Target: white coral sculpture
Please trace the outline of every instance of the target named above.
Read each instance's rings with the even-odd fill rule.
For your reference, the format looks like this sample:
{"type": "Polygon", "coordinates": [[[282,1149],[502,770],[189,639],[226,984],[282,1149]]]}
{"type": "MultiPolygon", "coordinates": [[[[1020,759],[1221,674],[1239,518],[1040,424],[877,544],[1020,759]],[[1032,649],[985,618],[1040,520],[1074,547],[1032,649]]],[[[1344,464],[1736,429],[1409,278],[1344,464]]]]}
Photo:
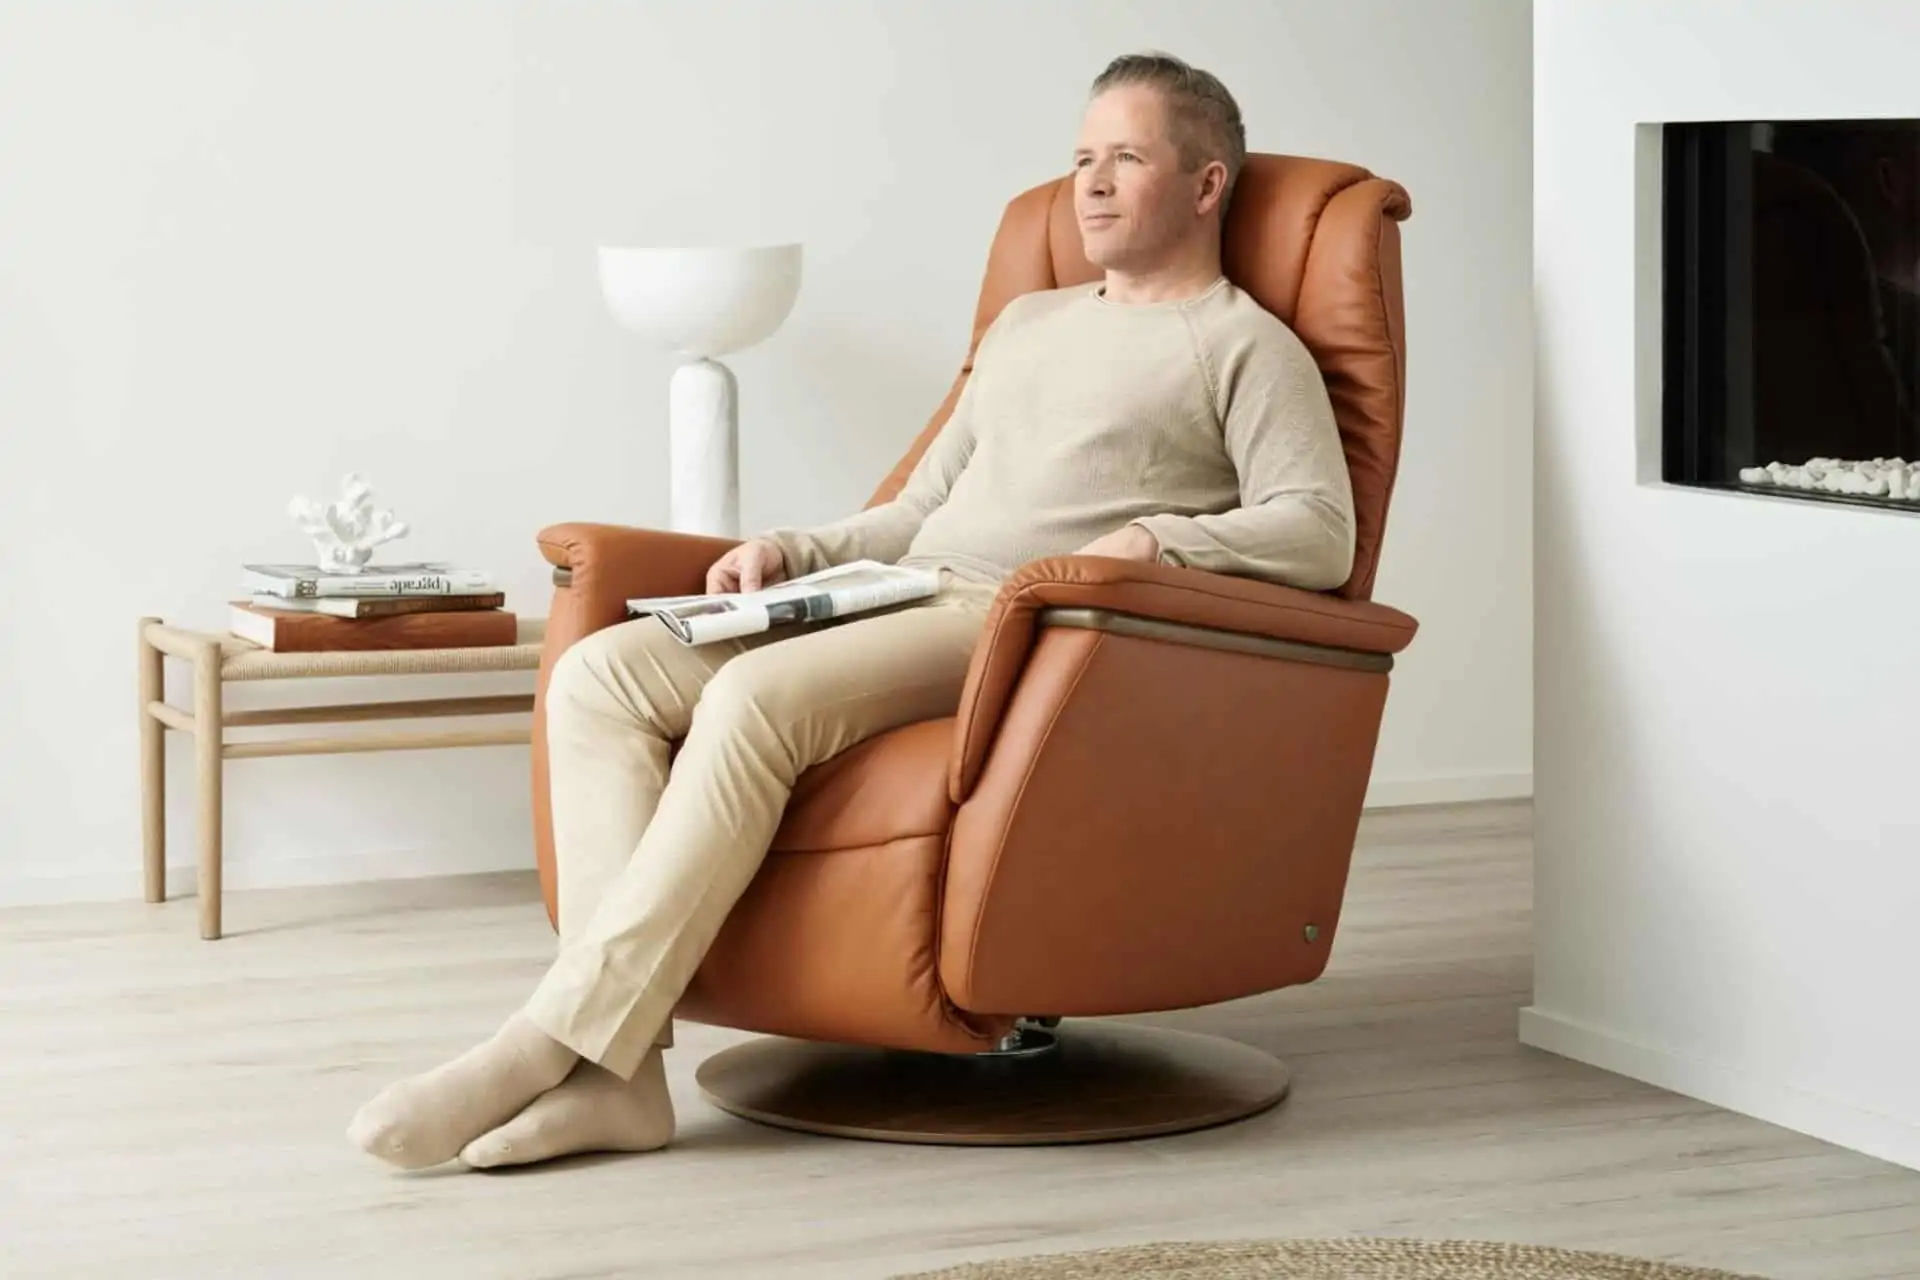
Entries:
{"type": "Polygon", "coordinates": [[[344,479],[340,498],[324,506],[303,497],[293,498],[287,512],[313,541],[320,569],[332,573],[355,573],[367,567],[375,547],[407,535],[410,526],[396,518],[391,509],[374,507],[371,488],[358,473],[349,473],[344,479]]]}

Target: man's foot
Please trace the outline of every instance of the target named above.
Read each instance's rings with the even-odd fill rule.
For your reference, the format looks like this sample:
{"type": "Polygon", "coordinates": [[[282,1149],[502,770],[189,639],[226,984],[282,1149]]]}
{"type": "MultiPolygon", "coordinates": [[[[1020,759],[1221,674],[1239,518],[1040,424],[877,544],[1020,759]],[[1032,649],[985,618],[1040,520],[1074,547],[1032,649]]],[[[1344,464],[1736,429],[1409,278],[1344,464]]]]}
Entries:
{"type": "Polygon", "coordinates": [[[367,1152],[404,1169],[426,1168],[454,1158],[465,1144],[518,1113],[526,1104],[564,1080],[579,1055],[546,1035],[518,1012],[492,1038],[439,1067],[388,1087],[358,1111],[349,1127],[348,1138],[367,1152]]]}
{"type": "Polygon", "coordinates": [[[571,1154],[602,1151],[641,1152],[666,1146],[675,1135],[675,1117],[666,1083],[662,1055],[657,1048],[647,1055],[629,1082],[591,1061],[581,1061],[565,1081],[537,1098],[507,1123],[471,1141],[459,1152],[461,1160],[473,1168],[484,1168],[531,1163],[571,1154]]]}

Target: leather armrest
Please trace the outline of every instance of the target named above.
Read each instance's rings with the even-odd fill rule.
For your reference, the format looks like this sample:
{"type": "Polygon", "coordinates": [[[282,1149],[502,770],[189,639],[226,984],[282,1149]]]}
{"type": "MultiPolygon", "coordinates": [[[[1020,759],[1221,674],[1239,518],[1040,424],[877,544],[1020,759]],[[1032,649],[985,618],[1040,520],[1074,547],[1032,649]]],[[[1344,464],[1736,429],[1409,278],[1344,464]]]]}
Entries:
{"type": "Polygon", "coordinates": [[[1043,609],[1092,609],[1263,641],[1386,658],[1409,645],[1418,626],[1412,617],[1388,606],[1182,567],[1099,556],[1070,555],[1030,561],[1005,580],[986,621],[963,688],[949,780],[950,798],[961,804],[973,790],[1002,715],[1031,650],[1043,609]]]}
{"type": "Polygon", "coordinates": [[[556,567],[555,584],[567,594],[557,594],[547,633],[552,638],[558,620],[569,644],[582,635],[625,618],[625,600],[641,596],[692,594],[704,591],[706,574],[714,561],[737,544],[738,540],[607,524],[576,522],[548,526],[536,536],[543,556],[556,567]]]}

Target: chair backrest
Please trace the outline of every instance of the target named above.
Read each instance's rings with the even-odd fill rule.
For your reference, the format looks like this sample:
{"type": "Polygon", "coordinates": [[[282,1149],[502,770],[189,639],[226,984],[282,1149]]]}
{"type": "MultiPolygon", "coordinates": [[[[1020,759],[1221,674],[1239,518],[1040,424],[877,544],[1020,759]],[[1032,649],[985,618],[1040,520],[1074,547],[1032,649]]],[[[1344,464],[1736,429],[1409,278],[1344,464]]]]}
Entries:
{"type": "MultiPolygon", "coordinates": [[[[1353,573],[1335,593],[1350,598],[1370,598],[1398,457],[1404,414],[1405,336],[1398,223],[1411,215],[1410,199],[1404,188],[1354,165],[1303,157],[1250,153],[1238,181],[1224,227],[1223,270],[1230,280],[1294,329],[1318,361],[1335,409],[1352,481],[1358,523],[1353,573]]],[[[874,492],[869,506],[892,499],[949,416],[969,373],[980,338],[1009,300],[1025,293],[1093,282],[1102,273],[1085,258],[1073,211],[1070,174],[1027,190],[1007,205],[990,252],[966,361],[944,401],[905,455],[874,492]]]]}

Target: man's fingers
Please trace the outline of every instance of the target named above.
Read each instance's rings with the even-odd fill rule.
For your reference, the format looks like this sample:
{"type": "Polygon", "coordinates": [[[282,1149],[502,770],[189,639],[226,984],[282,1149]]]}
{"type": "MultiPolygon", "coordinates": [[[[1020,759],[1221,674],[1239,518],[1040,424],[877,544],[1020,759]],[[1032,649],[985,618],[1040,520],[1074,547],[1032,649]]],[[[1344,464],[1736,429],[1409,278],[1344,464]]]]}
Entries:
{"type": "Polygon", "coordinates": [[[758,591],[768,583],[775,568],[783,563],[776,550],[771,556],[765,554],[765,549],[747,545],[733,550],[712,565],[708,572],[706,589],[709,593],[758,591]]]}

